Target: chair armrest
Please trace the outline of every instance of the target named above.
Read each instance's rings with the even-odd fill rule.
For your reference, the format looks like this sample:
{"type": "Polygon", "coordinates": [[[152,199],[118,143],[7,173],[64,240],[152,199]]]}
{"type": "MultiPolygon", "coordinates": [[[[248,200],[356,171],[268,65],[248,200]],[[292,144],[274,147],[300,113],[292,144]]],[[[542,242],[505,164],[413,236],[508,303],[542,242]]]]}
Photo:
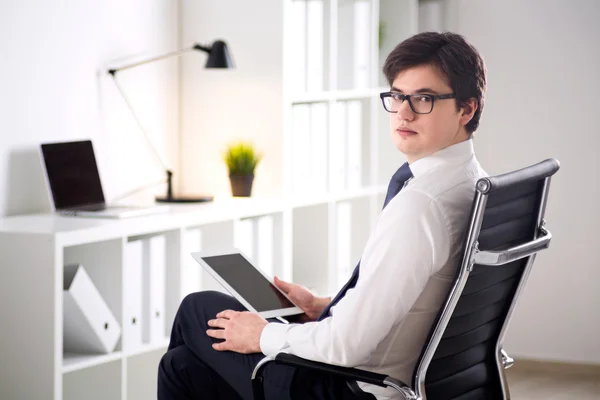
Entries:
{"type": "Polygon", "coordinates": [[[541,236],[536,239],[512,248],[500,251],[480,251],[477,247],[474,256],[474,263],[482,265],[492,265],[494,266],[507,264],[508,263],[531,255],[548,248],[553,235],[543,226],[539,227],[541,236]]]}
{"type": "Polygon", "coordinates": [[[278,353],[273,361],[278,364],[293,366],[317,371],[344,378],[345,379],[359,381],[376,385],[383,387],[386,387],[385,380],[389,377],[385,375],[353,368],[337,366],[309,360],[293,355],[285,353],[278,353]]]}
{"type": "Polygon", "coordinates": [[[266,357],[257,364],[252,375],[254,398],[257,400],[264,398],[261,373],[263,368],[267,363],[272,362],[282,365],[286,365],[313,370],[343,378],[349,381],[359,381],[383,387],[391,387],[402,394],[408,400],[413,400],[417,398],[411,388],[404,383],[400,381],[385,375],[353,368],[336,366],[319,362],[304,359],[297,356],[285,353],[279,353],[275,356],[266,357]]]}

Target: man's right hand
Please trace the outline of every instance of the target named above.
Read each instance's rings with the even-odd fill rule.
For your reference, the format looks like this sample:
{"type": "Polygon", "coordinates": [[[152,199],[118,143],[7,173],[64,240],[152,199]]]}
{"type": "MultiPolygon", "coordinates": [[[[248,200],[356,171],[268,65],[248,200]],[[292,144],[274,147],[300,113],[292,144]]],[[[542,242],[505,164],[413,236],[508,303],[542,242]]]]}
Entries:
{"type": "Polygon", "coordinates": [[[305,312],[308,321],[315,321],[321,314],[327,305],[330,303],[331,299],[327,297],[320,297],[316,296],[309,290],[303,286],[283,281],[275,276],[274,281],[275,286],[285,293],[289,299],[305,312]]]}

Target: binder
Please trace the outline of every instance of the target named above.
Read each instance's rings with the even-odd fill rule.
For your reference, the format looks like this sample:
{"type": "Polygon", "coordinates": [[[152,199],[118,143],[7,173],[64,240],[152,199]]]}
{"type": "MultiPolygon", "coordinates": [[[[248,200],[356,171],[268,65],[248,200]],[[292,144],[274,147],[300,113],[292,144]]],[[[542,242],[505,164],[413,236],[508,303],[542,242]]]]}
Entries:
{"type": "Polygon", "coordinates": [[[323,0],[309,0],[306,4],[306,44],[307,48],[306,53],[307,64],[306,81],[306,87],[308,92],[318,92],[324,90],[324,4],[323,0]]]}
{"type": "Polygon", "coordinates": [[[354,22],[353,39],[355,45],[354,49],[353,76],[355,89],[369,88],[369,78],[370,70],[369,66],[370,56],[370,46],[371,36],[370,32],[371,12],[371,8],[370,1],[360,0],[354,1],[354,22]]]}
{"type": "Polygon", "coordinates": [[[245,218],[236,222],[234,233],[234,247],[240,250],[252,260],[250,261],[256,262],[256,252],[254,251],[256,246],[254,232],[255,218],[245,218]]]}
{"type": "Polygon", "coordinates": [[[333,126],[329,140],[329,191],[342,191],[347,189],[347,168],[346,164],[347,154],[347,106],[346,102],[335,102],[332,109],[333,126]]]}
{"type": "Polygon", "coordinates": [[[362,102],[357,100],[347,102],[347,125],[346,134],[348,143],[347,152],[347,164],[346,168],[347,174],[347,188],[353,190],[361,188],[363,183],[362,179],[363,177],[362,165],[363,157],[363,117],[362,102]]]}
{"type": "Polygon", "coordinates": [[[187,296],[188,294],[200,291],[202,282],[201,275],[201,271],[202,267],[195,261],[191,255],[192,252],[197,252],[202,250],[202,233],[200,228],[196,228],[192,229],[189,229],[185,232],[184,241],[183,261],[181,265],[181,278],[180,282],[181,292],[181,300],[187,296]]]}
{"type": "Polygon", "coordinates": [[[310,105],[310,148],[309,159],[303,165],[304,168],[309,168],[310,178],[310,191],[314,193],[325,193],[327,190],[327,172],[328,130],[328,108],[326,103],[315,103],[310,105]]]}
{"type": "Polygon", "coordinates": [[[123,351],[128,352],[135,351],[141,347],[142,343],[143,310],[142,303],[143,262],[143,255],[142,240],[128,241],[125,246],[123,271],[124,273],[123,285],[124,289],[123,296],[124,303],[123,340],[123,351]]]}
{"type": "MultiPolygon", "coordinates": [[[[350,1],[338,1],[337,8],[337,90],[352,89],[354,84],[355,54],[356,42],[354,20],[354,0],[350,1]]],[[[369,41],[370,35],[365,39],[369,41]]]]}
{"type": "Polygon", "coordinates": [[[143,317],[142,321],[143,343],[162,343],[166,337],[165,318],[166,266],[166,237],[162,234],[143,240],[143,317]]]}
{"type": "Polygon", "coordinates": [[[272,215],[268,215],[257,218],[256,227],[257,234],[255,235],[257,244],[256,254],[257,252],[257,264],[261,270],[262,270],[270,276],[274,276],[274,245],[273,247],[274,239],[274,223],[272,215]]]}
{"type": "Polygon", "coordinates": [[[99,353],[103,354],[113,352],[121,335],[121,327],[89,276],[81,265],[69,265],[64,267],[63,298],[64,311],[63,320],[63,342],[64,352],[71,353],[99,353]]]}
{"type": "Polygon", "coordinates": [[[307,160],[310,155],[310,106],[307,104],[297,104],[292,107],[292,120],[293,128],[292,147],[293,187],[294,194],[305,196],[310,193],[310,168],[307,164],[307,160]]]}
{"type": "Polygon", "coordinates": [[[294,0],[291,2],[290,23],[292,29],[290,29],[290,60],[291,80],[291,90],[293,94],[302,93],[306,91],[306,73],[307,63],[306,59],[307,55],[306,42],[307,31],[306,26],[306,0],[294,0]]]}

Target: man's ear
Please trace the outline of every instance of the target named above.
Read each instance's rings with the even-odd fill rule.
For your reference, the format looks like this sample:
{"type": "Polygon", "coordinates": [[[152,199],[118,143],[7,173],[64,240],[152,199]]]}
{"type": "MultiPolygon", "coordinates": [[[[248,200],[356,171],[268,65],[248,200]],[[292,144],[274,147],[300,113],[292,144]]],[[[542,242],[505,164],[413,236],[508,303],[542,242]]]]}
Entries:
{"type": "Polygon", "coordinates": [[[460,110],[461,115],[460,118],[460,123],[464,126],[468,124],[473,117],[475,113],[478,108],[478,101],[474,98],[469,98],[465,103],[460,110]]]}

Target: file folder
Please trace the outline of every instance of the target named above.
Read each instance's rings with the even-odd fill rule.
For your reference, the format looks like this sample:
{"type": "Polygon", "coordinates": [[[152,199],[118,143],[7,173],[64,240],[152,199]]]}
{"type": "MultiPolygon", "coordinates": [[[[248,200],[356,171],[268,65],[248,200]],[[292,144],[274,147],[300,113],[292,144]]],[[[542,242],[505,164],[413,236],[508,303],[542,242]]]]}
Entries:
{"type": "Polygon", "coordinates": [[[190,253],[200,251],[202,248],[202,231],[198,228],[195,228],[186,230],[184,240],[183,262],[181,264],[181,300],[190,293],[198,292],[201,288],[201,269],[202,269],[192,257],[190,253]]]}
{"type": "Polygon", "coordinates": [[[64,352],[73,353],[98,353],[103,354],[113,352],[121,335],[121,328],[117,320],[84,268],[80,265],[69,265],[64,267],[63,306],[64,304],[63,327],[64,338],[63,342],[64,352]]]}
{"type": "Polygon", "coordinates": [[[157,235],[144,240],[143,243],[143,315],[142,323],[143,337],[143,342],[152,344],[161,343],[166,339],[165,318],[166,266],[166,239],[164,235],[157,235]]]}
{"type": "Polygon", "coordinates": [[[125,246],[123,289],[124,310],[123,333],[123,351],[130,352],[140,348],[142,344],[143,311],[142,307],[143,251],[141,239],[127,242],[125,246]]]}

